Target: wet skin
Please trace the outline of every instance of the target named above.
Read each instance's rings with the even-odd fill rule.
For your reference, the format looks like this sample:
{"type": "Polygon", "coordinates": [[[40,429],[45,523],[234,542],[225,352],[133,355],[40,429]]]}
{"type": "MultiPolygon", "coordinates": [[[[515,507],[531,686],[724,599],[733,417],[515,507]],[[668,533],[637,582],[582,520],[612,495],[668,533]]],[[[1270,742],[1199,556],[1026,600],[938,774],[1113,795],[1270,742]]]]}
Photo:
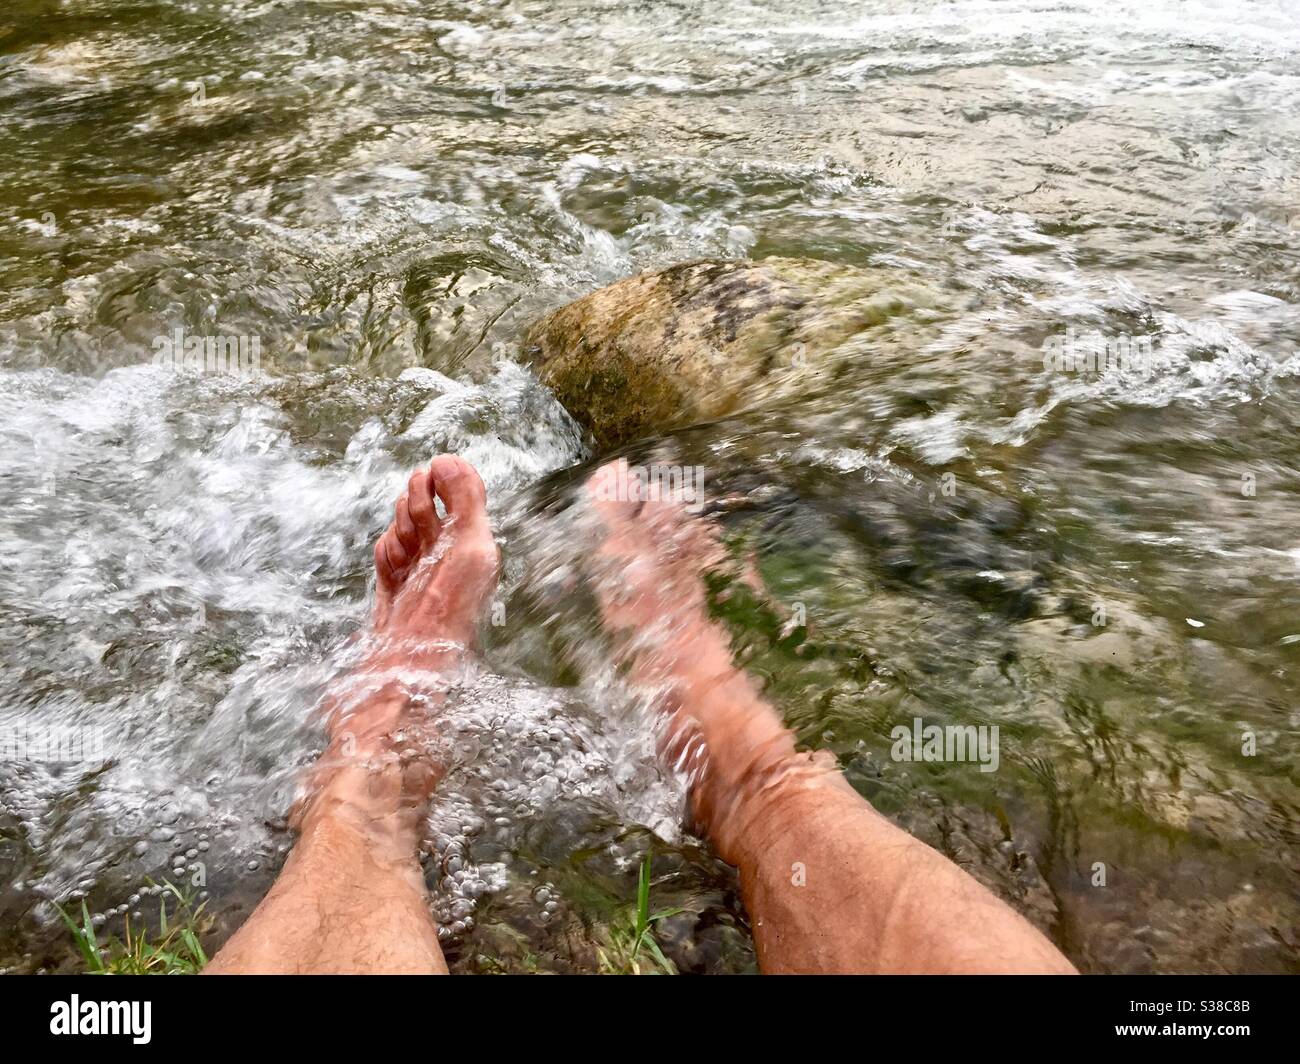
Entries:
{"type": "MultiPolygon", "coordinates": [[[[888,822],[847,784],[830,755],[801,753],[776,713],[732,661],[726,635],[708,616],[700,575],[721,556],[713,531],[674,502],[616,502],[615,468],[607,465],[587,485],[601,540],[596,560],[612,577],[601,582],[601,607],[607,626],[617,633],[632,682],[654,689],[664,710],[661,755],[688,773],[694,819],[724,859],[737,866],[764,972],[1071,972],[1069,962],[1030,924],[945,858],[888,822]]],[[[376,604],[362,665],[329,700],[328,748],[312,771],[307,797],[296,813],[301,836],[273,889],[207,968],[208,973],[446,973],[418,857],[421,821],[442,769],[429,755],[441,694],[459,674],[496,583],[499,560],[487,517],[485,488],[476,471],[460,458],[442,455],[412,477],[389,528],[375,545],[376,604]],[[438,517],[433,498],[442,499],[447,517],[438,517]]]]}

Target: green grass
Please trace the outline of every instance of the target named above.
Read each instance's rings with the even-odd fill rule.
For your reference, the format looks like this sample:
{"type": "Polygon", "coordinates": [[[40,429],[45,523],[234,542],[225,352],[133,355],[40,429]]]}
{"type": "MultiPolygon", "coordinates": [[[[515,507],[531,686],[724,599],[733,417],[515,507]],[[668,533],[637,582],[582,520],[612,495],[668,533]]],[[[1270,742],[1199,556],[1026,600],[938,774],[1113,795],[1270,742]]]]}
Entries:
{"type": "MultiPolygon", "coordinates": [[[[59,912],[77,946],[87,973],[101,975],[196,975],[209,961],[199,939],[211,928],[211,918],[205,914],[206,902],[194,907],[189,896],[165,879],[159,901],[158,932],[152,936],[144,929],[134,930],[128,916],[122,938],[97,935],[86,902],[80,903],[80,924],[60,907],[59,912]]],[[[675,965],[665,956],[653,933],[656,923],[684,911],[680,906],[650,912],[651,854],[647,853],[640,865],[636,901],[617,912],[597,933],[595,945],[600,974],[678,975],[675,965]]],[[[495,964],[490,957],[479,957],[482,970],[491,971],[495,964]]],[[[513,966],[498,966],[498,971],[514,970],[513,966]]],[[[525,970],[536,970],[535,964],[525,964],[525,970]]]]}
{"type": "Polygon", "coordinates": [[[123,938],[106,937],[102,943],[98,940],[85,900],[81,904],[81,927],[60,907],[59,912],[77,944],[87,973],[102,975],[196,975],[207,963],[208,959],[200,943],[200,936],[210,928],[211,920],[204,912],[206,902],[193,906],[189,896],[164,879],[164,891],[159,897],[159,928],[156,936],[151,937],[142,930],[132,933],[131,920],[127,916],[123,938]],[[170,921],[166,910],[169,897],[175,901],[170,921]]]}
{"type": "Polygon", "coordinates": [[[636,904],[627,911],[617,916],[606,926],[596,947],[601,974],[651,974],[678,975],[675,965],[664,955],[654,936],[653,930],[655,923],[685,910],[677,907],[651,913],[649,901],[651,872],[651,855],[647,853],[640,867],[636,904]]]}

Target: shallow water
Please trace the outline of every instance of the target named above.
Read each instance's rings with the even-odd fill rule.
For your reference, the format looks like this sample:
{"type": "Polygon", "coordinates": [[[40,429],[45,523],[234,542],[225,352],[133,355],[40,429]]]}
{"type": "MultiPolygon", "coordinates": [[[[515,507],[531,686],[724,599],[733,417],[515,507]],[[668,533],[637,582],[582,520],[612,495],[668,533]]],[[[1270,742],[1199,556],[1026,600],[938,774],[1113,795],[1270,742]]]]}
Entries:
{"type": "Polygon", "coordinates": [[[628,450],[632,458],[700,464],[735,554],[754,557],[770,600],[727,586],[715,598],[742,655],[807,743],[832,748],[864,795],[1003,894],[1090,972],[1297,970],[1296,751],[1300,633],[1300,137],[1300,15],[1288,1],[676,4],[8,1],[0,18],[0,722],[105,728],[106,764],[0,761],[0,966],[27,972],[74,963],[54,906],[81,898],[116,927],[149,879],[178,878],[206,891],[218,942],[267,888],[291,838],[284,824],[297,776],[322,742],[313,708],[366,616],[369,548],[413,465],[450,449],[482,469],[506,561],[504,624],[487,632],[487,669],[454,700],[455,767],[430,817],[426,865],[453,970],[593,970],[604,930],[634,895],[639,856],[655,849],[655,905],[685,905],[659,937],[682,971],[751,971],[754,955],[731,873],[683,829],[683,783],[655,768],[644,705],[618,682],[585,599],[568,593],[584,559],[576,488],[595,460],[574,423],[519,362],[520,330],[545,311],[626,274],[699,257],[799,256],[906,273],[932,293],[935,310],[874,348],[839,352],[835,381],[628,450]],[[1045,374],[1040,342],[1067,328],[1154,337],[1161,358],[1151,374],[1045,374]],[[915,719],[1000,726],[1000,769],[892,761],[890,729],[915,719]],[[263,377],[183,373],[149,363],[174,331],[259,338],[263,377]]]}

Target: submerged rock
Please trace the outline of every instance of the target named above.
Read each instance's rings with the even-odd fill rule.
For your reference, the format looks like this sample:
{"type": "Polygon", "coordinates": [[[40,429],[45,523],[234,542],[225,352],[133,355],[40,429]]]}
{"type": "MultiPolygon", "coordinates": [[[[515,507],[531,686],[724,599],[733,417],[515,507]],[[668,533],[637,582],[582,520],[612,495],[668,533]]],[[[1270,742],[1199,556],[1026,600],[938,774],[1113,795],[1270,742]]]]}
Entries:
{"type": "Polygon", "coordinates": [[[523,349],[539,374],[573,416],[590,430],[599,449],[605,450],[646,435],[728,414],[750,403],[769,388],[796,387],[800,376],[814,369],[829,352],[861,334],[887,326],[892,319],[931,305],[930,294],[902,275],[816,261],[774,258],[760,261],[692,262],[627,278],[592,293],[544,317],[528,330],[523,349]]]}

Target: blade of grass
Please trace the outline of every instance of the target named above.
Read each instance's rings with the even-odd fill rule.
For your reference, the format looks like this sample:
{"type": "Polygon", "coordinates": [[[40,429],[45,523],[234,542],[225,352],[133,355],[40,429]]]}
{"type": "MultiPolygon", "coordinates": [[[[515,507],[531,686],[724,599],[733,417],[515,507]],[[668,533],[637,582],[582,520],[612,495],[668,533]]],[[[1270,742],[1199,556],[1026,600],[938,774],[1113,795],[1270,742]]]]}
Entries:
{"type": "Polygon", "coordinates": [[[652,955],[664,973],[671,974],[678,974],[675,966],[665,957],[653,935],[648,935],[645,941],[646,947],[652,955]]]}
{"type": "Polygon", "coordinates": [[[100,948],[95,934],[93,922],[84,898],[81,903],[81,909],[84,926],[84,937],[90,956],[90,967],[92,972],[101,973],[105,971],[104,959],[100,952],[100,948]]]}
{"type": "Polygon", "coordinates": [[[182,939],[189,949],[193,958],[200,967],[207,965],[207,958],[196,936],[191,929],[187,928],[182,932],[182,939]]]}
{"type": "Polygon", "coordinates": [[[97,962],[101,960],[98,955],[97,949],[92,949],[88,941],[87,933],[82,931],[61,907],[55,906],[63,921],[70,931],[88,969],[92,971],[96,970],[97,962]]]}
{"type": "Polygon", "coordinates": [[[649,902],[651,855],[647,853],[642,863],[639,874],[636,919],[636,925],[638,942],[649,925],[649,902]]]}

